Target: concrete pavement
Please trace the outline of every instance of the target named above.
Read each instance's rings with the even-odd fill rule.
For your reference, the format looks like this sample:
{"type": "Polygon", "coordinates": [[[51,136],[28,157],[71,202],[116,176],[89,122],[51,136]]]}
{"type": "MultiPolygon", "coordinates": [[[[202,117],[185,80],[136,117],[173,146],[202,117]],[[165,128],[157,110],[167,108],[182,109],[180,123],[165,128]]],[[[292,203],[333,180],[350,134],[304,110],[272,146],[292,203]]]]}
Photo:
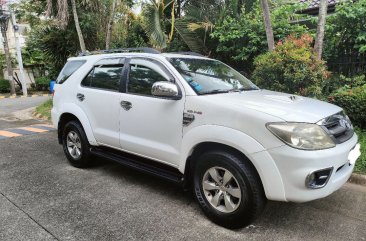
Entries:
{"type": "Polygon", "coordinates": [[[35,107],[49,99],[51,97],[45,96],[35,96],[37,97],[23,98],[13,98],[15,99],[8,98],[4,99],[0,99],[0,129],[12,128],[42,123],[43,121],[35,120],[32,116],[32,112],[34,111],[35,107]]]}
{"type": "Polygon", "coordinates": [[[228,230],[209,222],[202,213],[193,198],[191,192],[185,192],[173,185],[162,180],[127,169],[114,163],[99,159],[94,167],[84,170],[71,167],[64,156],[61,146],[57,144],[56,131],[0,140],[0,240],[169,240],[333,240],[355,240],[359,241],[366,240],[366,187],[349,184],[327,198],[303,204],[269,202],[262,216],[250,227],[234,231],[228,230]]]}

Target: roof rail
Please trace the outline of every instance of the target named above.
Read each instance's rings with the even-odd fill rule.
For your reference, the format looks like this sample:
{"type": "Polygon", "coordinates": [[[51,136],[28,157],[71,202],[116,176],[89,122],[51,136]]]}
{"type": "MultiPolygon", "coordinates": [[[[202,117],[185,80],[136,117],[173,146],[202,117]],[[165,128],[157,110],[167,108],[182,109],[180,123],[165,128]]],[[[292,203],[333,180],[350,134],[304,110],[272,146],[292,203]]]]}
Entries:
{"type": "Polygon", "coordinates": [[[88,52],[82,52],[77,56],[86,56],[96,54],[100,54],[119,53],[124,53],[135,52],[139,52],[155,54],[160,54],[161,52],[155,49],[147,47],[141,47],[137,48],[121,48],[117,49],[101,50],[94,51],[88,52]]]}
{"type": "Polygon", "coordinates": [[[189,55],[194,56],[205,57],[205,56],[199,53],[187,51],[185,52],[170,52],[168,53],[174,54],[189,55]]]}

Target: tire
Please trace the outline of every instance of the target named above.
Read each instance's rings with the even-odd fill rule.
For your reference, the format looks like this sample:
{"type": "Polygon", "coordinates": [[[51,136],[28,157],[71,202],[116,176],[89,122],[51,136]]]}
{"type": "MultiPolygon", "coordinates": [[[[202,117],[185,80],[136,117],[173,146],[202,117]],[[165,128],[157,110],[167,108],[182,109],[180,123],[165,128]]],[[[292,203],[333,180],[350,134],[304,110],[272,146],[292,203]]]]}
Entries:
{"type": "Polygon", "coordinates": [[[70,121],[64,126],[62,134],[62,139],[63,149],[66,156],[71,165],[75,166],[73,167],[84,168],[91,166],[91,161],[90,146],[85,133],[81,125],[78,121],[70,121]],[[73,145],[70,144],[70,141],[73,142],[73,145]],[[73,148],[76,146],[77,148],[73,148]],[[74,150],[70,150],[70,148],[74,150]],[[75,150],[78,149],[80,151],[75,150]]]}
{"type": "Polygon", "coordinates": [[[206,152],[199,156],[194,170],[193,183],[195,196],[201,208],[205,214],[210,220],[219,225],[231,229],[236,229],[244,227],[248,225],[252,222],[260,215],[264,208],[267,200],[259,177],[254,168],[249,161],[236,153],[232,153],[228,151],[215,150],[206,152]],[[220,179],[225,183],[216,182],[213,178],[216,174],[216,181],[219,177],[228,177],[220,179]]]}

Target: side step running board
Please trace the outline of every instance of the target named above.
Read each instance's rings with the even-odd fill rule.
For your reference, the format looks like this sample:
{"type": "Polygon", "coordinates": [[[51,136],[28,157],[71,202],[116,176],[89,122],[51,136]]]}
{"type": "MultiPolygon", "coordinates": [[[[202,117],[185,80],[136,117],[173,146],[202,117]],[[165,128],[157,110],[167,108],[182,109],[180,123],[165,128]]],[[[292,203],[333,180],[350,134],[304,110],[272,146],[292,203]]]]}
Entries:
{"type": "Polygon", "coordinates": [[[167,166],[165,169],[164,165],[156,162],[152,160],[140,161],[140,157],[133,158],[133,155],[125,153],[120,153],[116,151],[110,151],[105,149],[93,147],[89,150],[93,155],[111,160],[130,168],[132,168],[143,172],[149,174],[162,178],[182,186],[184,185],[184,175],[177,171],[172,170],[172,167],[167,166]]]}

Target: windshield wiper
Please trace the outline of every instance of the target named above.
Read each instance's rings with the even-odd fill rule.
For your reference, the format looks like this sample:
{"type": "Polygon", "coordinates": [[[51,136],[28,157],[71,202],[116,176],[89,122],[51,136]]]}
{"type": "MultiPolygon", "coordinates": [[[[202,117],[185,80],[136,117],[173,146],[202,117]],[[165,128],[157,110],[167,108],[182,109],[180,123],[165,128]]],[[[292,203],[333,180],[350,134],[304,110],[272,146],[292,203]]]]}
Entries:
{"type": "Polygon", "coordinates": [[[232,89],[228,91],[231,92],[240,92],[245,91],[258,90],[258,88],[248,88],[240,87],[242,88],[232,89]]]}
{"type": "Polygon", "coordinates": [[[214,90],[213,90],[205,92],[201,92],[199,93],[200,95],[213,94],[225,93],[229,93],[230,90],[216,89],[214,90]]]}

